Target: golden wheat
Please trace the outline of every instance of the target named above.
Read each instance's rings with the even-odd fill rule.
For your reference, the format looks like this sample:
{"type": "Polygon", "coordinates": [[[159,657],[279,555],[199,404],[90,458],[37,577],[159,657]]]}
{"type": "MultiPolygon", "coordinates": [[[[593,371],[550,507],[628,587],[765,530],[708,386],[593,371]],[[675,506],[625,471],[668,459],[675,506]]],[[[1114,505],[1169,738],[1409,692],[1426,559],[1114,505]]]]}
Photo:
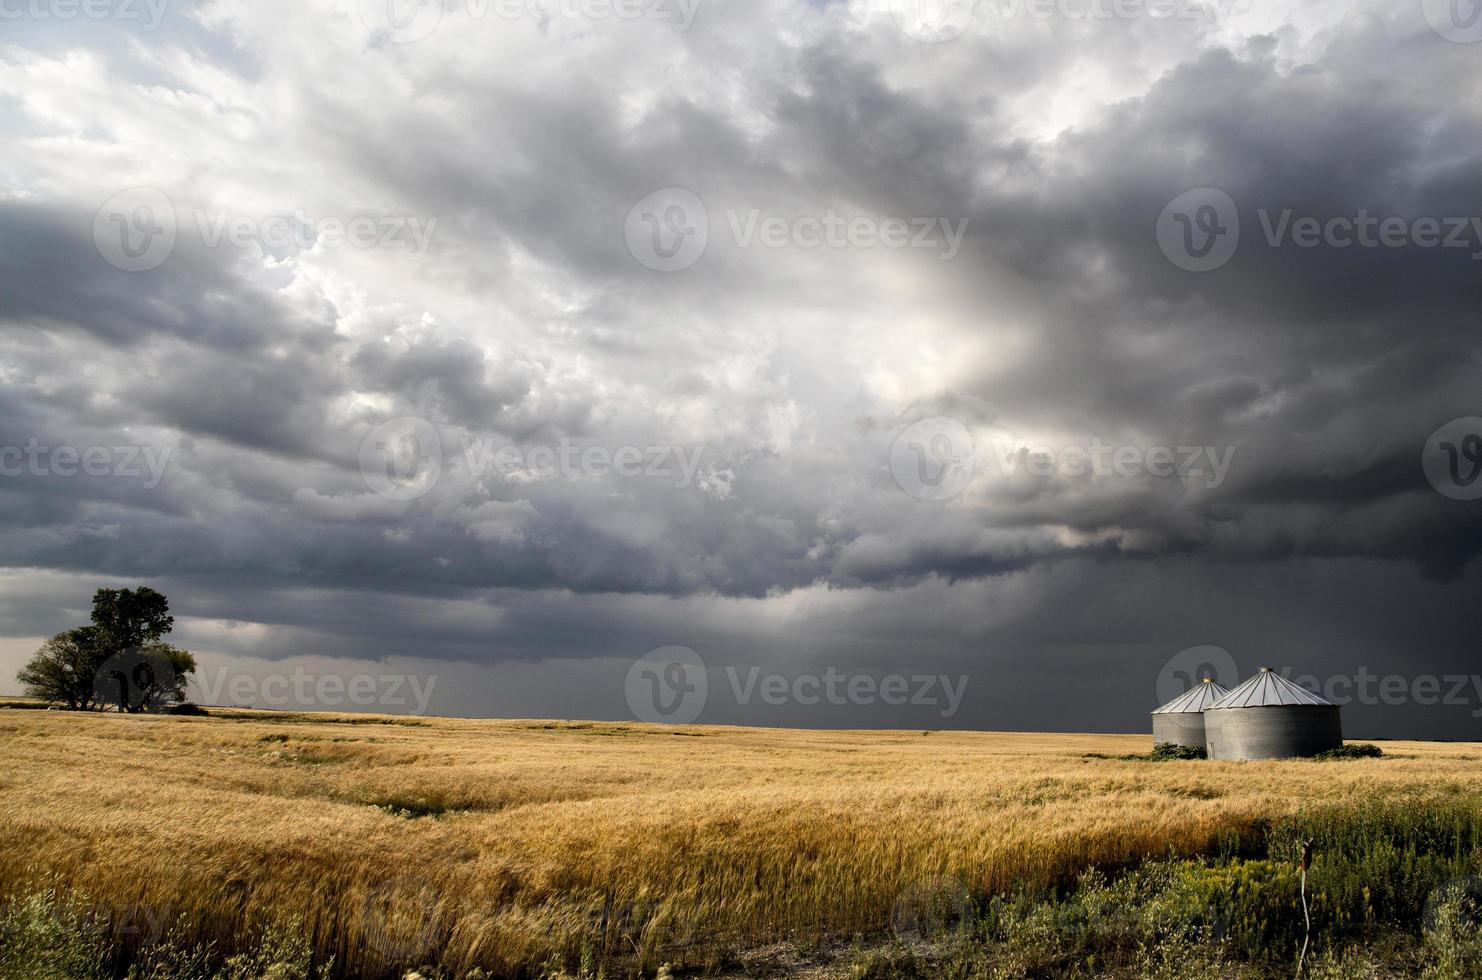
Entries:
{"type": "Polygon", "coordinates": [[[596,950],[650,965],[667,959],[703,962],[724,950],[787,939],[814,940],[885,929],[898,896],[925,881],[956,880],[978,894],[1065,881],[1087,866],[1205,848],[1220,831],[1313,802],[1409,792],[1482,794],[1482,745],[1390,743],[1389,758],[1373,763],[1151,763],[1091,755],[1146,752],[1151,739],[1139,736],[788,731],[619,724],[388,718],[219,711],[209,718],[123,716],[0,710],[0,891],[10,894],[50,877],[107,909],[148,909],[197,937],[231,945],[247,923],[294,918],[347,973],[373,975],[434,958],[455,969],[476,964],[501,972],[526,971],[596,950]]]}

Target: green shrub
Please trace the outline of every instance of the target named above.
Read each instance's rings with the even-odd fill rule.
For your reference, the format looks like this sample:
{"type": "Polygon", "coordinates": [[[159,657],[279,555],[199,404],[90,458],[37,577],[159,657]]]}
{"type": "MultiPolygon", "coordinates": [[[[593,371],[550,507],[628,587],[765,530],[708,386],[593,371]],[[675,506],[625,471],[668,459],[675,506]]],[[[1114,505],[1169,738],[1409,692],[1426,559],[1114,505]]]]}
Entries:
{"type": "Polygon", "coordinates": [[[1202,760],[1207,758],[1207,751],[1204,747],[1185,746],[1174,743],[1165,742],[1157,744],[1148,758],[1154,761],[1202,760]]]}
{"type": "Polygon", "coordinates": [[[931,965],[915,952],[899,943],[894,943],[865,954],[852,963],[847,975],[850,980],[913,980],[934,977],[938,975],[931,965]]]}
{"type": "MultiPolygon", "coordinates": [[[[1400,975],[1449,980],[1482,976],[1482,879],[1468,877],[1482,859],[1482,811],[1467,802],[1408,799],[1309,810],[1273,823],[1255,822],[1241,834],[1227,835],[1206,859],[1148,861],[1112,876],[1092,870],[1066,892],[1026,892],[987,899],[980,917],[981,929],[933,966],[932,976],[1089,978],[1290,977],[1304,934],[1298,860],[1304,841],[1315,842],[1307,889],[1312,925],[1309,976],[1323,978],[1400,975]]],[[[912,976],[908,961],[896,954],[876,957],[861,977],[912,976]]]]}
{"type": "Polygon", "coordinates": [[[1474,879],[1471,888],[1446,888],[1439,893],[1440,900],[1428,911],[1425,934],[1425,945],[1428,962],[1423,976],[1429,980],[1470,980],[1482,975],[1482,925],[1478,925],[1482,910],[1474,879]]]}
{"type": "Polygon", "coordinates": [[[7,903],[0,913],[0,977],[9,980],[91,980],[104,978],[108,955],[106,924],[90,914],[80,904],[63,900],[54,886],[22,895],[7,903]]]}
{"type": "Polygon", "coordinates": [[[249,950],[223,958],[212,946],[189,945],[168,934],[162,941],[146,946],[127,970],[115,961],[122,951],[110,942],[110,917],[89,907],[85,896],[66,895],[55,885],[19,895],[0,908],[0,980],[108,980],[124,974],[128,980],[330,980],[330,964],[313,965],[310,943],[301,929],[273,925],[258,932],[249,950]]]}
{"type": "Polygon", "coordinates": [[[1312,757],[1316,761],[1338,761],[1360,759],[1379,758],[1384,756],[1383,750],[1379,746],[1363,743],[1344,745],[1340,747],[1322,752],[1312,757]]]}

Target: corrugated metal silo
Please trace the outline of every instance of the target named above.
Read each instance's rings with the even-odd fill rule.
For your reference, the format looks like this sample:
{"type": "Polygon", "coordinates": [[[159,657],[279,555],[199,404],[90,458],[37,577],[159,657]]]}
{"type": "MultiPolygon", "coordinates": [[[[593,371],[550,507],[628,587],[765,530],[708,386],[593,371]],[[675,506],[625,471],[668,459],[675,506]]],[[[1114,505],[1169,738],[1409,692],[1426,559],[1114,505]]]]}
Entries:
{"type": "Polygon", "coordinates": [[[1267,667],[1259,673],[1212,704],[1203,712],[1209,758],[1227,760],[1252,760],[1311,756],[1343,745],[1343,740],[1339,707],[1293,683],[1267,667]]]}
{"type": "Polygon", "coordinates": [[[1179,745],[1200,748],[1206,748],[1206,738],[1204,712],[1207,707],[1230,692],[1209,678],[1205,678],[1200,684],[1152,712],[1152,725],[1155,744],[1171,743],[1179,745]]]}

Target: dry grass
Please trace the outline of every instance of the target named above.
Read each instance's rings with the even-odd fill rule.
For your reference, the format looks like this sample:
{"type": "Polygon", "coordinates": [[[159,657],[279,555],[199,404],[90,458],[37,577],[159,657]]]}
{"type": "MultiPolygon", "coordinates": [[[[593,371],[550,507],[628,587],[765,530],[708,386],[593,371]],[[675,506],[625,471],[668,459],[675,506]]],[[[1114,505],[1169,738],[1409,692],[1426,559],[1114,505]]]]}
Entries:
{"type": "Polygon", "coordinates": [[[950,876],[979,894],[1070,880],[1082,868],[1204,848],[1223,830],[1292,810],[1301,802],[1415,792],[1482,797],[1482,745],[1387,743],[1387,759],[1356,763],[1161,763],[1086,757],[1148,751],[1147,737],[1020,734],[813,732],[511,721],[419,720],[223,711],[204,719],[2,710],[0,722],[0,892],[11,893],[50,876],[108,908],[136,907],[181,921],[192,934],[231,943],[248,921],[300,918],[317,948],[355,976],[434,959],[454,969],[477,964],[504,974],[604,954],[652,965],[668,960],[713,963],[726,952],[785,939],[809,941],[886,929],[896,897],[917,882],[950,876]]]}

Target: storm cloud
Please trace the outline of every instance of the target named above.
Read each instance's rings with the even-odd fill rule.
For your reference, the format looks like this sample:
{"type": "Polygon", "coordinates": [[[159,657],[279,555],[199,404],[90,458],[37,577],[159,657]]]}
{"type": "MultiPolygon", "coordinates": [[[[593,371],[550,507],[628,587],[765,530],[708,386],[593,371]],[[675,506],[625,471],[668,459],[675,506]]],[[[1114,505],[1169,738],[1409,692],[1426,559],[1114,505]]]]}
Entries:
{"type": "MultiPolygon", "coordinates": [[[[62,17],[45,4],[5,23],[0,53],[0,326],[0,605],[7,675],[33,641],[74,623],[100,584],[150,583],[170,594],[182,641],[215,665],[384,664],[462,679],[433,694],[431,709],[470,714],[627,717],[623,673],[645,650],[683,644],[713,667],[969,677],[961,709],[946,719],[923,705],[712,704],[702,721],[833,726],[1141,729],[1159,673],[1182,648],[1219,645],[1247,672],[1267,663],[1324,679],[1369,670],[1406,677],[1475,673],[1482,502],[1470,498],[1465,438],[1482,414],[1482,46],[1423,3],[1109,5],[980,3],[918,10],[915,3],[434,4],[393,22],[383,0],[215,0],[165,5],[159,19],[62,17]]],[[[1466,704],[1356,703],[1348,715],[1358,735],[1472,737],[1482,711],[1482,686],[1466,704]]]]}

